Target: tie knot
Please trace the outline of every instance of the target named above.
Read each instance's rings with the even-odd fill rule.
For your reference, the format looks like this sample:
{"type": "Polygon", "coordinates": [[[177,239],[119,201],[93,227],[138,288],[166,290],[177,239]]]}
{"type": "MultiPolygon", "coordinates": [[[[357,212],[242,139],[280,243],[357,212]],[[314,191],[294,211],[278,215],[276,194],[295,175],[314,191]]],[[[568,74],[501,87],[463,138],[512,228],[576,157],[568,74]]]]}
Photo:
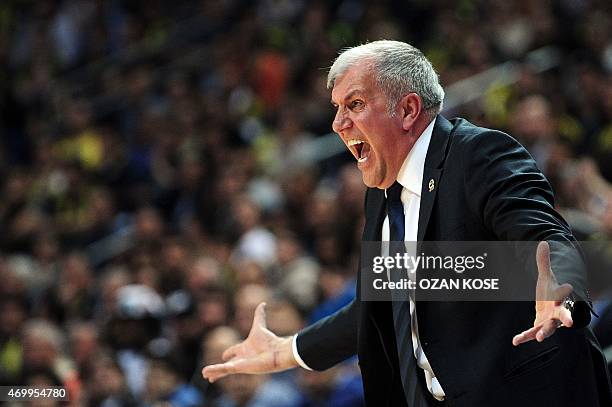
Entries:
{"type": "Polygon", "coordinates": [[[387,195],[387,199],[388,199],[390,203],[396,203],[401,202],[400,198],[403,187],[403,186],[396,181],[395,183],[386,190],[387,195]]]}

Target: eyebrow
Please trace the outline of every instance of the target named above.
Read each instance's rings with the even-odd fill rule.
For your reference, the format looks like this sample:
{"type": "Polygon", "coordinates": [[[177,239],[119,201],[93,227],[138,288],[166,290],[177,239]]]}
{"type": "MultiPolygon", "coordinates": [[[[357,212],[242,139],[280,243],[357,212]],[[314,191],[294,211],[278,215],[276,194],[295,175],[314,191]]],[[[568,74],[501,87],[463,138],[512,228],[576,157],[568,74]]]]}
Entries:
{"type": "MultiPolygon", "coordinates": [[[[345,101],[351,98],[357,94],[363,93],[363,90],[358,88],[357,88],[348,93],[344,98],[345,101]]],[[[332,99],[330,102],[334,107],[336,104],[332,99]]]]}

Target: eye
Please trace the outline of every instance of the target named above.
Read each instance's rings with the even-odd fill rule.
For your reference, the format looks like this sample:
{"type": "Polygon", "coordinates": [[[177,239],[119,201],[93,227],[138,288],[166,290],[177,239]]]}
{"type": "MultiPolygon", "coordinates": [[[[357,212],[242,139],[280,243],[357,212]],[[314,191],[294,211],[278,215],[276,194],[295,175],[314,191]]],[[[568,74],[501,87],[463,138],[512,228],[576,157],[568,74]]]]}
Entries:
{"type": "Polygon", "coordinates": [[[354,99],[356,100],[351,101],[349,105],[349,108],[352,110],[356,110],[361,108],[364,106],[364,102],[358,99],[354,99]]]}

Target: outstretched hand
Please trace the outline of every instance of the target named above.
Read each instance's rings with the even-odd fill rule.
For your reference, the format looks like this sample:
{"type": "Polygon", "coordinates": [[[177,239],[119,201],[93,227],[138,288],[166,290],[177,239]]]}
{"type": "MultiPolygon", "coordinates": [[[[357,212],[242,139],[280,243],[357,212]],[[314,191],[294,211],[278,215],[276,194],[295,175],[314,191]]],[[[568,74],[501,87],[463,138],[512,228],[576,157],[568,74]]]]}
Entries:
{"type": "Polygon", "coordinates": [[[260,374],[276,372],[292,368],[298,365],[293,356],[291,337],[282,338],[267,329],[266,322],[265,303],[260,303],[255,311],[253,323],[248,337],[242,342],[226,349],[222,356],[224,363],[205,366],[202,371],[203,377],[212,383],[221,378],[231,374],[260,374]]]}
{"type": "Polygon", "coordinates": [[[568,283],[560,285],[557,281],[552,271],[550,263],[550,249],[549,245],[545,240],[538,244],[536,255],[538,274],[536,289],[536,315],[533,327],[517,335],[513,338],[512,343],[516,346],[535,339],[540,342],[552,335],[560,326],[571,327],[573,323],[571,312],[563,306],[565,300],[573,291],[573,287],[568,283]]]}

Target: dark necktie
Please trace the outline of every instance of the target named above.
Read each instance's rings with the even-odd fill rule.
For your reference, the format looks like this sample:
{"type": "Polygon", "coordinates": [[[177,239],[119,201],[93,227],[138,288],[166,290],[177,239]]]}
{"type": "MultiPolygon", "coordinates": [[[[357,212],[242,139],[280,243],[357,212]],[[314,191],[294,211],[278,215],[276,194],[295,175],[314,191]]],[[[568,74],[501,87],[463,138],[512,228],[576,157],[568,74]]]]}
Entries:
{"type": "MultiPolygon", "coordinates": [[[[419,367],[416,362],[412,341],[411,320],[408,293],[406,292],[402,300],[392,302],[395,329],[400,371],[404,391],[409,407],[426,407],[427,403],[418,382],[419,367]]],[[[396,181],[387,191],[387,212],[389,220],[390,235],[389,256],[405,252],[404,240],[405,234],[405,219],[403,205],[400,198],[403,187],[396,181]]]]}

